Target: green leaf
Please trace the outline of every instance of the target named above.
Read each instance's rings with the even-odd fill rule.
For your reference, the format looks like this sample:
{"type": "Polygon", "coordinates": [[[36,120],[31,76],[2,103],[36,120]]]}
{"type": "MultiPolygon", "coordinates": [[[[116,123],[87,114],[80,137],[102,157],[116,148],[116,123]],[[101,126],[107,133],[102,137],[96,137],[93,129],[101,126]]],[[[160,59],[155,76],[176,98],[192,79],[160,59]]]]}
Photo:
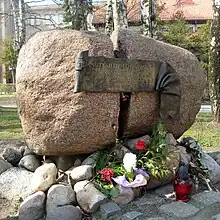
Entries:
{"type": "Polygon", "coordinates": [[[114,198],[118,196],[120,192],[118,188],[114,187],[110,190],[109,195],[113,198],[114,198]]]}

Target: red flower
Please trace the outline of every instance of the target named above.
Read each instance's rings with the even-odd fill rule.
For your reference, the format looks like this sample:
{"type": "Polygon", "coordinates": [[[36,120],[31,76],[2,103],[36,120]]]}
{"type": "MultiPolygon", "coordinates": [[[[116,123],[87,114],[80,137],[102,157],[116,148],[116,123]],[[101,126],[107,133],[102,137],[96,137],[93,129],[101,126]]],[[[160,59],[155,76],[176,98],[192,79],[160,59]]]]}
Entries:
{"type": "Polygon", "coordinates": [[[137,140],[136,146],[136,150],[141,150],[139,151],[143,150],[146,150],[146,146],[144,141],[143,140],[139,140],[138,142],[137,140]]]}
{"type": "Polygon", "coordinates": [[[110,168],[104,168],[103,170],[99,172],[102,176],[101,177],[103,181],[110,183],[112,183],[112,180],[111,179],[114,175],[114,173],[112,169],[110,168]]]}

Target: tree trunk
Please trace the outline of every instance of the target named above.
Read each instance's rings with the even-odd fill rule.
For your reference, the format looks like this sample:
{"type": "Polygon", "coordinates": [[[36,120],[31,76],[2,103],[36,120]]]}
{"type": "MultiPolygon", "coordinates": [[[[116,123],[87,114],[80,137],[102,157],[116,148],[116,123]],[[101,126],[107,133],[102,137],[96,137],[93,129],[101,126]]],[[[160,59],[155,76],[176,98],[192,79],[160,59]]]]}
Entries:
{"type": "Polygon", "coordinates": [[[141,15],[142,29],[142,33],[145,37],[146,36],[153,38],[155,38],[157,37],[157,33],[156,16],[156,9],[155,0],[141,0],[141,15]]]}
{"type": "Polygon", "coordinates": [[[116,30],[122,27],[125,28],[127,28],[128,27],[127,12],[126,4],[125,4],[124,0],[108,0],[107,3],[106,22],[106,26],[105,28],[106,34],[110,35],[114,28],[114,30],[116,30]]]}
{"type": "Polygon", "coordinates": [[[219,57],[220,51],[220,5],[218,5],[218,1],[217,0],[213,0],[213,15],[211,29],[212,40],[211,41],[210,62],[209,80],[210,94],[211,101],[212,105],[213,119],[216,122],[220,122],[220,55],[219,57]]]}
{"type": "Polygon", "coordinates": [[[25,4],[24,0],[10,0],[10,2],[12,9],[13,17],[14,21],[15,35],[15,49],[17,52],[18,53],[25,42],[26,36],[26,32],[25,15],[25,4]]]}
{"type": "Polygon", "coordinates": [[[107,4],[106,15],[106,22],[105,29],[105,33],[110,36],[111,32],[112,34],[113,28],[113,11],[112,4],[112,0],[107,0],[107,4]]]}

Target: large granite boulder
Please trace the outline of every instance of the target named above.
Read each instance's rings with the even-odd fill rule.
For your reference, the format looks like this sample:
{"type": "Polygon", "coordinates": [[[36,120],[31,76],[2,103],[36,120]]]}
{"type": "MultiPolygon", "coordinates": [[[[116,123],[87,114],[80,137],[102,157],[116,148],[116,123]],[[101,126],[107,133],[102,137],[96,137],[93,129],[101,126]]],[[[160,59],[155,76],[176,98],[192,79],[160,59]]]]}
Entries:
{"type": "Polygon", "coordinates": [[[85,50],[89,50],[90,55],[97,56],[113,57],[113,48],[110,39],[106,36],[97,32],[81,32],[69,30],[51,30],[53,31],[40,32],[32,37],[21,50],[19,55],[16,79],[16,84],[18,104],[22,125],[26,141],[29,147],[35,152],[39,154],[54,155],[60,155],[90,153],[100,149],[100,146],[114,142],[116,137],[115,127],[117,130],[117,117],[119,109],[119,94],[109,93],[73,93],[74,84],[75,62],[75,58],[80,51],[85,50]]]}
{"type": "MultiPolygon", "coordinates": [[[[118,47],[125,53],[127,58],[145,59],[163,61],[170,64],[176,71],[180,78],[181,86],[181,97],[180,116],[180,120],[169,119],[165,122],[169,133],[171,133],[177,138],[181,136],[192,125],[201,106],[201,99],[204,91],[205,83],[205,74],[196,57],[190,52],[182,48],[155,40],[151,38],[145,37],[125,29],[120,29],[122,30],[113,32],[111,37],[114,49],[119,49],[118,47]]],[[[148,132],[152,131],[153,126],[158,122],[159,116],[159,97],[157,93],[132,93],[131,98],[127,128],[125,132],[125,136],[138,136],[146,134],[148,132]]]]}
{"type": "MultiPolygon", "coordinates": [[[[73,91],[74,86],[75,58],[80,51],[89,50],[89,56],[98,56],[113,57],[113,46],[115,47],[110,38],[98,32],[81,32],[69,30],[51,30],[53,31],[40,32],[33,36],[20,51],[18,62],[16,81],[17,94],[19,111],[23,129],[28,146],[35,152],[39,154],[54,155],[61,155],[90,153],[100,149],[104,145],[115,142],[118,126],[118,119],[120,107],[120,93],[100,93],[82,92],[74,94],[73,91]]],[[[200,101],[203,91],[205,83],[205,76],[195,56],[186,50],[148,38],[133,33],[123,29],[119,34],[113,33],[112,38],[115,42],[121,41],[121,47],[125,52],[128,58],[148,59],[165,61],[171,64],[180,76],[182,88],[181,107],[181,120],[168,119],[166,123],[169,132],[173,133],[175,137],[178,137],[191,126],[200,107],[200,101]]],[[[155,92],[144,92],[140,93],[132,93],[128,119],[128,123],[125,134],[133,137],[142,135],[152,130],[152,127],[159,121],[159,95],[155,92]]]]}

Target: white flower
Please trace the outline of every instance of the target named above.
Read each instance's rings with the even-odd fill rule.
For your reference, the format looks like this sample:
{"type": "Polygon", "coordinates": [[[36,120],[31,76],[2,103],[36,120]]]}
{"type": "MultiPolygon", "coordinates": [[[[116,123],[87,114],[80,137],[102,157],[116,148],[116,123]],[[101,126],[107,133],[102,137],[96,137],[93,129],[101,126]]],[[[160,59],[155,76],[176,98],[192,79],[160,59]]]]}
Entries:
{"type": "Polygon", "coordinates": [[[131,172],[133,168],[134,171],[136,168],[137,159],[135,154],[131,153],[127,153],[124,155],[123,162],[124,168],[125,168],[127,172],[131,172]]]}

